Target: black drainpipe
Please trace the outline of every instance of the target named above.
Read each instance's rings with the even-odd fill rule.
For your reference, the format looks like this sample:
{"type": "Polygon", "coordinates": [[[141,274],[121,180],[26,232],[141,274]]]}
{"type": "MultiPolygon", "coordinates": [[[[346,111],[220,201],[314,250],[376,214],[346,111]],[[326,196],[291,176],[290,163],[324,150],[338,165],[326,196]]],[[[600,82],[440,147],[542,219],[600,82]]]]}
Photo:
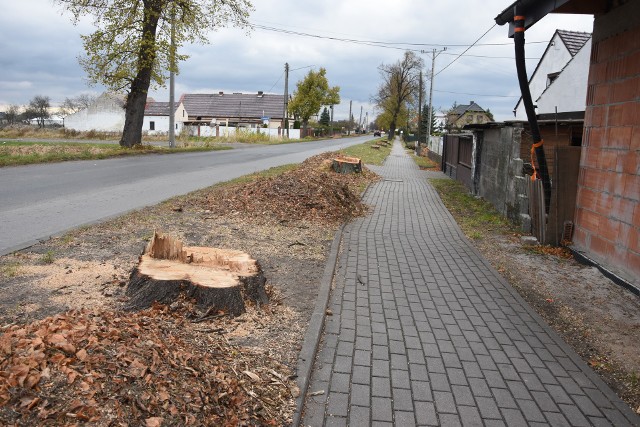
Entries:
{"type": "MultiPolygon", "coordinates": [[[[545,199],[545,208],[547,213],[549,212],[551,195],[551,187],[543,145],[543,141],[541,137],[528,83],[525,60],[525,17],[517,15],[517,10],[514,17],[515,30],[514,34],[515,50],[515,56],[518,79],[523,101],[525,108],[533,139],[532,152],[532,157],[535,151],[538,167],[538,171],[534,173],[534,177],[537,173],[538,178],[542,179],[545,199]]],[[[532,166],[535,167],[532,159],[532,166]]]]}

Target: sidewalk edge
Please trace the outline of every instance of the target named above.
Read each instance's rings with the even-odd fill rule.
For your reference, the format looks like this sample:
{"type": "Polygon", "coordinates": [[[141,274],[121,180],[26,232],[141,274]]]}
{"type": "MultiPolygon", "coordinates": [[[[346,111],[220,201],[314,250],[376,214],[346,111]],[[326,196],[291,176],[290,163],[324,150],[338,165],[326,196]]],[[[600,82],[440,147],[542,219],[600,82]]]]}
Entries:
{"type": "Polygon", "coordinates": [[[297,372],[297,385],[301,393],[296,400],[296,410],[293,418],[292,427],[298,427],[300,424],[310,378],[316,354],[324,326],[324,322],[326,311],[329,301],[333,279],[338,260],[340,246],[344,229],[347,224],[342,224],[335,234],[330,250],[326,265],[320,282],[320,286],[314,310],[309,322],[309,326],[305,334],[304,340],[298,357],[297,372]]]}

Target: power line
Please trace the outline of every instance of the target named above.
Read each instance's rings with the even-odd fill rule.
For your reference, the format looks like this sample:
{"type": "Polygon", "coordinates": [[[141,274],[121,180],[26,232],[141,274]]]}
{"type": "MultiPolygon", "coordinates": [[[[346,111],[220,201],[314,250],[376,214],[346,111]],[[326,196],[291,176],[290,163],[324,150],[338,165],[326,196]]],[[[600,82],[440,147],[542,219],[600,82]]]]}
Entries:
{"type": "MultiPolygon", "coordinates": [[[[425,43],[399,42],[378,41],[349,38],[330,36],[298,31],[252,23],[251,25],[255,28],[267,31],[276,32],[285,34],[343,42],[385,48],[400,50],[408,50],[419,51],[419,49],[404,48],[400,46],[425,46],[448,47],[467,47],[467,50],[474,46],[496,46],[511,45],[511,43],[491,43],[481,44],[475,43],[471,45],[465,44],[447,44],[425,43]]],[[[548,41],[531,41],[526,44],[548,43],[548,41]]]]}
{"type": "Polygon", "coordinates": [[[447,93],[452,94],[468,95],[472,96],[489,97],[515,98],[519,98],[521,96],[506,95],[502,95],[482,94],[468,93],[437,90],[434,89],[435,92],[447,93]]]}
{"type": "Polygon", "coordinates": [[[495,23],[484,33],[471,45],[460,54],[452,61],[442,69],[435,74],[436,76],[445,70],[454,63],[461,57],[469,50],[474,46],[487,34],[498,24],[495,23]]]}
{"type": "Polygon", "coordinates": [[[267,92],[271,92],[271,91],[278,83],[283,76],[284,74],[284,70],[283,72],[277,80],[267,92]]]}

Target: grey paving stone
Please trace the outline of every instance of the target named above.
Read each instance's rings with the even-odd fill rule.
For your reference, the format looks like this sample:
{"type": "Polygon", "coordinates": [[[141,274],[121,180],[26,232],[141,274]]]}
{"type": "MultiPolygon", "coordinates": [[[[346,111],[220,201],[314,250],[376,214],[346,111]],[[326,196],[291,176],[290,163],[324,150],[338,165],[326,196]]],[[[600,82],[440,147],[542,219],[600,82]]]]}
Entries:
{"type": "Polygon", "coordinates": [[[464,237],[438,196],[425,178],[433,173],[420,171],[397,143],[385,165],[370,167],[386,179],[371,186],[365,194],[365,202],[374,208],[367,217],[355,219],[345,226],[329,306],[335,314],[325,320],[324,333],[310,382],[310,390],[326,390],[322,395],[307,396],[304,424],[316,426],[345,425],[483,425],[487,426],[548,425],[640,425],[640,420],[600,382],[594,380],[587,366],[529,309],[524,301],[497,274],[464,237]],[[366,279],[367,286],[360,285],[356,275],[366,279]]]}

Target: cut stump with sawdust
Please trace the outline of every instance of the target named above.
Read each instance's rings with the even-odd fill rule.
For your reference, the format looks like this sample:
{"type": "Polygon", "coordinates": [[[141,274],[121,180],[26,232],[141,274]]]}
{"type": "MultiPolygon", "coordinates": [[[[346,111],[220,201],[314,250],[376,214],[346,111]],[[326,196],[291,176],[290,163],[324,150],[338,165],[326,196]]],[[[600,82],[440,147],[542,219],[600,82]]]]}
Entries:
{"type": "Polygon", "coordinates": [[[336,172],[343,174],[354,173],[362,173],[362,163],[361,159],[353,157],[339,157],[332,160],[332,169],[336,172]]]}
{"type": "Polygon", "coordinates": [[[257,304],[266,304],[268,300],[265,289],[266,280],[258,262],[244,252],[232,250],[207,247],[186,247],[175,237],[155,232],[140,258],[138,266],[132,271],[126,293],[130,298],[127,304],[127,309],[142,309],[150,307],[154,302],[169,304],[176,300],[183,294],[193,299],[199,307],[220,311],[236,316],[245,312],[245,298],[257,304]]]}

